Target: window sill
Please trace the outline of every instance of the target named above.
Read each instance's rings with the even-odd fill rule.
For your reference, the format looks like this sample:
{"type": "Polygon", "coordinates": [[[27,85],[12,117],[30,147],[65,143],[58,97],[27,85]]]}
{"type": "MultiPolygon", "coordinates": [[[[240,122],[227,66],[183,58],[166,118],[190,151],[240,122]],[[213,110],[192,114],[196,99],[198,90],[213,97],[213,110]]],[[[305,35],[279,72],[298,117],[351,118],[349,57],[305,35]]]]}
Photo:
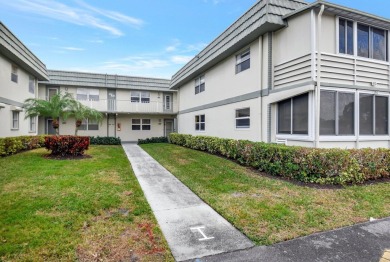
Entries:
{"type": "Polygon", "coordinates": [[[250,127],[240,128],[236,127],[235,130],[238,131],[249,131],[252,129],[250,127]]]}
{"type": "Polygon", "coordinates": [[[358,139],[357,138],[356,136],[320,136],[320,143],[321,141],[325,142],[340,141],[354,142],[358,139]]]}
{"type": "Polygon", "coordinates": [[[11,131],[18,131],[20,129],[18,128],[11,128],[11,131]]]}
{"type": "Polygon", "coordinates": [[[289,135],[277,134],[276,137],[276,139],[287,140],[300,141],[304,141],[313,142],[314,140],[314,138],[308,135],[289,135]]]}

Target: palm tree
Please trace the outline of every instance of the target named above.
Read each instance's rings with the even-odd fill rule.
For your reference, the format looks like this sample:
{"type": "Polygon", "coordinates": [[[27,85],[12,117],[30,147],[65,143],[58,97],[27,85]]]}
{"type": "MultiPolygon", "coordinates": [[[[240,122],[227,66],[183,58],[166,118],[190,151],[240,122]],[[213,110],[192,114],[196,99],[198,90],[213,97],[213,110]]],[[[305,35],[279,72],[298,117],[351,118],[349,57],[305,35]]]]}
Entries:
{"type": "Polygon", "coordinates": [[[75,127],[75,135],[77,135],[80,126],[81,126],[83,118],[84,119],[94,120],[100,122],[101,122],[103,118],[103,114],[100,112],[96,110],[86,106],[77,101],[74,101],[72,105],[71,114],[75,119],[76,120],[75,127]]]}
{"type": "Polygon", "coordinates": [[[25,118],[31,117],[35,117],[39,116],[52,118],[53,120],[52,125],[56,132],[56,135],[59,135],[59,117],[65,120],[70,116],[71,112],[70,110],[73,103],[74,99],[71,94],[67,93],[63,94],[59,93],[52,97],[48,100],[39,99],[35,98],[26,99],[24,103],[25,112],[26,110],[25,118]]]}

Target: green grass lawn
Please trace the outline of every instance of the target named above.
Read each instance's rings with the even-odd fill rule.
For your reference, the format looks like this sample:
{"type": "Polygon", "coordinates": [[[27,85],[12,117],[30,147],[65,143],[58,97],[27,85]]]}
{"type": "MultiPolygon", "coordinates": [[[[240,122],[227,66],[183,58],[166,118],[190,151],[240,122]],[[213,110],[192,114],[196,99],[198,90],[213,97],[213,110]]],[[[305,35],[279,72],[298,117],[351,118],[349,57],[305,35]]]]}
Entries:
{"type": "Polygon", "coordinates": [[[120,146],[93,146],[86,153],[93,157],[77,160],[55,160],[44,158],[47,153],[43,148],[0,159],[0,261],[126,261],[173,261],[172,257],[166,243],[140,187],[133,173],[123,150],[120,146]]]}
{"type": "Polygon", "coordinates": [[[146,151],[219,213],[256,243],[260,245],[265,245],[306,235],[313,233],[337,228],[369,220],[370,217],[380,218],[390,216],[390,183],[382,183],[360,186],[349,186],[344,188],[320,189],[297,185],[289,182],[267,177],[260,173],[220,157],[170,144],[149,144],[142,146],[146,151]]]}

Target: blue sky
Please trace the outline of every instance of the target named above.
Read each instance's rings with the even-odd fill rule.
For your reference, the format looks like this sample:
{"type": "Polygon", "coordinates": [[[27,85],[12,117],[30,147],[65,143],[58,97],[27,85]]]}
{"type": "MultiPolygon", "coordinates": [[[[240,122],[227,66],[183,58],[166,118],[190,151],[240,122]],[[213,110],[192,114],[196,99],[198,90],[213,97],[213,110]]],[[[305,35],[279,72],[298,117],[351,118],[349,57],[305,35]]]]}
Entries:
{"type": "MultiPolygon", "coordinates": [[[[256,0],[113,0],[109,1],[77,0],[0,0],[0,20],[31,50],[44,62],[49,69],[73,70],[80,71],[126,75],[169,78],[189,60],[220,34],[256,2],[256,0]]],[[[390,0],[331,0],[331,2],[343,5],[385,17],[390,18],[390,0]]]]}

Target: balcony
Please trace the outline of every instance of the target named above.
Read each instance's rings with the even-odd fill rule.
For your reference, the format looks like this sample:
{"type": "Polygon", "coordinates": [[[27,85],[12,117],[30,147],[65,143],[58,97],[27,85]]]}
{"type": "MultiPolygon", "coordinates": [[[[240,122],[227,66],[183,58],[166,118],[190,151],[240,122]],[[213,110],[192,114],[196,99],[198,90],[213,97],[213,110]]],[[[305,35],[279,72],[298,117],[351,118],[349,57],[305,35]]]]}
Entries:
{"type": "Polygon", "coordinates": [[[78,101],[87,106],[102,112],[119,113],[157,114],[176,114],[178,111],[178,107],[176,103],[164,103],[161,101],[151,101],[148,103],[138,103],[132,102],[129,100],[125,100],[101,99],[98,101],[78,101]]]}
{"type": "MultiPolygon", "coordinates": [[[[339,86],[358,86],[364,88],[390,89],[390,63],[382,61],[357,57],[353,56],[325,53],[321,53],[321,82],[339,86]]],[[[307,83],[316,79],[317,75],[317,68],[311,68],[317,65],[317,54],[314,56],[307,54],[307,55],[279,64],[274,67],[274,88],[280,88],[307,83]]]]}

